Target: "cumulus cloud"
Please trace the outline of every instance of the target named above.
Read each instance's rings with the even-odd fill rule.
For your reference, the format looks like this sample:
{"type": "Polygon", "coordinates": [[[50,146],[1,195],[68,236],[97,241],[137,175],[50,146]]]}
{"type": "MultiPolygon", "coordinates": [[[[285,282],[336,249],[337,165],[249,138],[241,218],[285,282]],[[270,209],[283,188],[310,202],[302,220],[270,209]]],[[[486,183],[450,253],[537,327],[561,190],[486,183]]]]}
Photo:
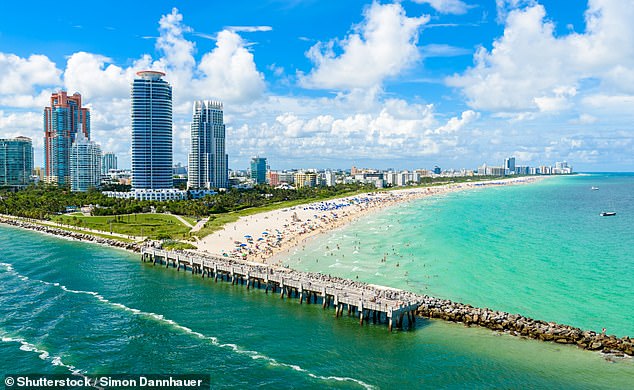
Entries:
{"type": "Polygon", "coordinates": [[[124,69],[116,65],[112,64],[112,60],[104,56],[85,52],[78,52],[73,54],[68,58],[64,75],[64,85],[68,91],[80,91],[86,102],[95,99],[102,100],[116,98],[124,98],[129,96],[130,83],[133,69],[124,69]]]}
{"type": "Polygon", "coordinates": [[[31,108],[42,107],[47,101],[50,96],[50,92],[56,87],[62,84],[60,77],[62,73],[47,56],[34,54],[25,59],[14,54],[8,54],[0,52],[0,106],[20,108],[31,108]]]}
{"type": "Polygon", "coordinates": [[[253,54],[247,50],[245,43],[237,33],[227,30],[223,30],[218,35],[216,46],[213,50],[202,57],[198,69],[202,73],[201,77],[194,82],[194,88],[201,92],[211,93],[227,101],[239,103],[256,99],[262,94],[265,88],[264,77],[256,68],[253,54]]]}
{"type": "Polygon", "coordinates": [[[629,76],[634,72],[634,26],[630,22],[634,16],[634,8],[616,0],[590,0],[585,14],[586,30],[582,33],[573,32],[559,37],[555,32],[555,24],[546,18],[546,9],[540,4],[518,0],[514,1],[498,1],[498,5],[505,9],[511,9],[505,21],[504,34],[494,41],[491,50],[481,46],[474,56],[475,65],[463,73],[447,78],[447,84],[459,88],[466,97],[470,106],[477,109],[493,111],[525,111],[554,112],[570,108],[575,97],[584,97],[590,89],[583,87],[586,80],[597,80],[601,88],[615,94],[634,94],[634,77],[629,76]]]}
{"type": "Polygon", "coordinates": [[[446,124],[438,128],[429,134],[440,134],[447,133],[445,134],[455,133],[469,124],[473,122],[479,118],[480,114],[472,110],[467,110],[461,114],[460,118],[456,117],[452,117],[446,124]]]}
{"type": "Polygon", "coordinates": [[[300,159],[306,164],[308,159],[346,161],[357,159],[381,159],[393,166],[412,168],[424,166],[423,160],[441,157],[441,152],[451,155],[453,151],[463,147],[457,135],[468,134],[469,127],[478,117],[477,113],[470,111],[463,113],[460,118],[452,118],[445,122],[438,119],[433,105],[412,103],[399,99],[385,99],[377,95],[370,101],[358,94],[345,95],[319,99],[270,96],[266,102],[259,103],[255,117],[262,120],[250,120],[249,124],[229,128],[228,147],[231,159],[244,159],[251,155],[260,154],[278,156],[269,160],[280,165],[281,158],[300,159]],[[266,118],[266,113],[279,112],[274,118],[266,118]],[[324,107],[328,107],[328,114],[322,114],[324,107]],[[360,111],[352,107],[365,107],[360,111]],[[362,104],[355,101],[362,98],[362,104]],[[319,154],[309,152],[318,150],[319,154]]]}
{"type": "Polygon", "coordinates": [[[428,16],[408,17],[400,4],[380,4],[375,2],[364,10],[364,20],[358,25],[354,26],[352,32],[341,40],[336,39],[326,42],[319,42],[310,48],[307,55],[315,66],[309,74],[299,74],[300,84],[306,88],[325,89],[341,89],[364,88],[380,85],[385,78],[395,76],[419,60],[420,54],[417,45],[419,28],[430,20],[428,16]]]}
{"type": "Polygon", "coordinates": [[[44,55],[32,55],[27,58],[22,58],[13,54],[0,53],[0,94],[15,94],[35,91],[35,87],[59,85],[60,81],[60,77],[61,71],[58,70],[53,62],[44,55]]]}

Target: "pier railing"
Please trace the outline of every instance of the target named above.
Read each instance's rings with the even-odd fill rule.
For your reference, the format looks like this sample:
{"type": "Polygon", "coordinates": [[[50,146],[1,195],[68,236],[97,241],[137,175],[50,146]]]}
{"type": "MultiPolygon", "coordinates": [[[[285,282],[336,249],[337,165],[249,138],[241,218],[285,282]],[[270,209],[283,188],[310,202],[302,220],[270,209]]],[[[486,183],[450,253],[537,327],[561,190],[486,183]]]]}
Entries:
{"type": "Polygon", "coordinates": [[[324,309],[334,305],[336,317],[342,316],[345,308],[350,315],[358,315],[360,325],[371,320],[375,323],[386,322],[390,331],[395,327],[402,330],[405,325],[410,328],[415,324],[415,312],[422,303],[421,296],[402,290],[354,281],[347,279],[320,274],[297,271],[286,268],[249,262],[218,256],[180,251],[170,251],[144,246],[141,250],[141,260],[185,270],[191,270],[192,274],[199,274],[203,277],[225,280],[234,284],[246,284],[247,288],[264,288],[266,292],[279,293],[282,298],[295,296],[301,303],[321,303],[324,309]]]}

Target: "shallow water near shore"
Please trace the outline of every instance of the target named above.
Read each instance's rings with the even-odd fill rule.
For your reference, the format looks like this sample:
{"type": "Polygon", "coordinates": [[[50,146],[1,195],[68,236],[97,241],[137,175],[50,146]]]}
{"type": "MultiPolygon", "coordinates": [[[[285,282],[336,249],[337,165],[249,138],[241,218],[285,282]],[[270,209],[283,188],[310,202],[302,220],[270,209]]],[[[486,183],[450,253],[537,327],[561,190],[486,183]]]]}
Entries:
{"type": "MultiPolygon", "coordinates": [[[[354,318],[334,318],[334,310],[323,310],[320,305],[299,305],[298,301],[209,280],[140,262],[137,255],[96,245],[63,240],[0,225],[0,368],[2,373],[63,373],[74,371],[89,373],[211,373],[213,387],[234,388],[256,385],[279,388],[392,388],[396,387],[471,388],[625,388],[634,381],[633,358],[610,362],[600,355],[571,347],[520,339],[486,330],[438,321],[419,321],[416,331],[388,333],[384,324],[360,327],[354,318]]],[[[426,214],[432,222],[455,214],[433,215],[429,205],[438,204],[434,212],[458,212],[461,200],[485,196],[488,191],[510,190],[515,200],[523,191],[552,190],[570,185],[557,179],[531,185],[457,193],[437,200],[427,199],[365,217],[352,226],[314,240],[299,257],[298,269],[313,263],[327,273],[343,275],[412,289],[481,305],[464,297],[475,297],[491,308],[509,310],[522,304],[521,289],[511,289],[507,300],[501,292],[487,295],[488,284],[477,288],[487,278],[477,277],[464,287],[460,265],[438,267],[420,286],[414,282],[416,266],[405,270],[406,261],[389,253],[383,269],[371,270],[376,254],[364,255],[364,231],[371,232],[373,220],[381,221],[373,228],[381,230],[383,213],[401,214],[401,224],[410,213],[416,221],[426,214]],[[339,243],[341,253],[358,251],[350,266],[342,260],[329,263],[320,245],[335,247],[339,243]],[[314,250],[316,263],[306,254],[314,250]],[[395,273],[390,266],[412,277],[395,273]],[[492,295],[501,302],[489,300],[492,295]],[[397,268],[392,260],[401,262],[397,268]]],[[[606,318],[608,329],[633,335],[627,322],[617,315],[606,318]]],[[[388,229],[374,245],[390,245],[403,237],[392,237],[388,229]]],[[[606,300],[616,299],[623,310],[632,313],[631,305],[604,289],[606,300]]],[[[629,276],[615,275],[611,282],[617,287],[631,278],[631,263],[629,276]]],[[[538,319],[549,316],[540,306],[528,305],[538,319]]],[[[620,293],[631,298],[631,279],[628,288],[620,293]]],[[[588,301],[578,302],[584,313],[588,301]]]]}

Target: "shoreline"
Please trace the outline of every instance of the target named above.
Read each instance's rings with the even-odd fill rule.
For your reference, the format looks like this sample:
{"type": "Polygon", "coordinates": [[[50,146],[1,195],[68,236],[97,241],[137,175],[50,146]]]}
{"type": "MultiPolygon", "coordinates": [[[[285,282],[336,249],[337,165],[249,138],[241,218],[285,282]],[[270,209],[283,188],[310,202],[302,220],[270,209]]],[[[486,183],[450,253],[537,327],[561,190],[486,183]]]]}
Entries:
{"type": "Polygon", "coordinates": [[[221,229],[195,242],[198,252],[269,264],[283,265],[282,258],[307,240],[346,225],[366,215],[393,206],[432,196],[487,187],[528,184],[546,179],[546,177],[523,177],[446,184],[438,186],[406,188],[387,191],[371,192],[324,201],[313,202],[293,207],[274,210],[240,218],[236,221],[227,224],[221,229]]]}
{"type": "MultiPolygon", "coordinates": [[[[418,317],[462,323],[466,326],[475,325],[519,337],[565,344],[574,344],[580,348],[619,357],[634,357],[634,341],[628,336],[619,337],[588,331],[571,326],[529,318],[521,315],[492,310],[487,308],[477,308],[467,304],[417,294],[423,302],[415,312],[418,317]]],[[[254,266],[263,264],[290,272],[301,272],[274,264],[269,260],[285,254],[308,239],[330,230],[340,227],[369,213],[394,205],[411,201],[425,197],[493,185],[509,185],[531,183],[544,178],[532,178],[528,177],[483,182],[452,184],[437,187],[406,189],[380,193],[380,197],[370,194],[365,194],[322,202],[316,202],[288,209],[276,210],[242,218],[229,225],[241,223],[247,227],[252,223],[251,228],[262,227],[252,222],[251,217],[260,216],[264,222],[269,222],[267,214],[294,211],[312,213],[316,211],[314,207],[325,203],[336,206],[337,212],[350,207],[355,212],[347,212],[340,217],[321,220],[326,226],[298,231],[282,245],[258,263],[252,260],[226,256],[228,261],[254,266]],[[353,199],[366,199],[355,203],[349,203],[353,199]]],[[[84,233],[74,232],[44,224],[35,223],[19,217],[0,215],[0,223],[65,239],[100,244],[138,254],[144,245],[137,243],[128,243],[84,233]]],[[[331,277],[337,279],[372,286],[366,283],[343,278],[331,277]]],[[[307,223],[297,216],[294,227],[307,223]]],[[[187,251],[206,256],[212,253],[197,251],[187,251]]]]}

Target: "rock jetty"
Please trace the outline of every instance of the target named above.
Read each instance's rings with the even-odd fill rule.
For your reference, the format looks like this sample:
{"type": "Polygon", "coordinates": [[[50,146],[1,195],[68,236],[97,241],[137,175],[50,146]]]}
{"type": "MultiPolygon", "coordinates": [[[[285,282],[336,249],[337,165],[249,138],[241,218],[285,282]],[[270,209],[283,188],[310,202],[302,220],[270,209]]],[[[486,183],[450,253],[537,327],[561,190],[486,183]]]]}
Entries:
{"type": "Polygon", "coordinates": [[[86,233],[75,232],[40,224],[34,223],[21,219],[4,217],[0,217],[0,223],[44,233],[66,238],[88,242],[97,243],[127,250],[134,252],[140,252],[141,246],[135,243],[128,243],[121,241],[97,236],[86,233]]]}
{"type": "Polygon", "coordinates": [[[572,344],[587,350],[598,351],[615,356],[634,355],[634,340],[627,336],[621,338],[592,331],[586,331],[572,326],[532,319],[518,314],[511,314],[506,312],[496,311],[486,308],[477,308],[470,305],[425,296],[423,303],[416,312],[420,316],[430,318],[436,318],[454,322],[461,322],[468,326],[476,325],[516,336],[522,336],[527,338],[564,344],[572,344]]]}

